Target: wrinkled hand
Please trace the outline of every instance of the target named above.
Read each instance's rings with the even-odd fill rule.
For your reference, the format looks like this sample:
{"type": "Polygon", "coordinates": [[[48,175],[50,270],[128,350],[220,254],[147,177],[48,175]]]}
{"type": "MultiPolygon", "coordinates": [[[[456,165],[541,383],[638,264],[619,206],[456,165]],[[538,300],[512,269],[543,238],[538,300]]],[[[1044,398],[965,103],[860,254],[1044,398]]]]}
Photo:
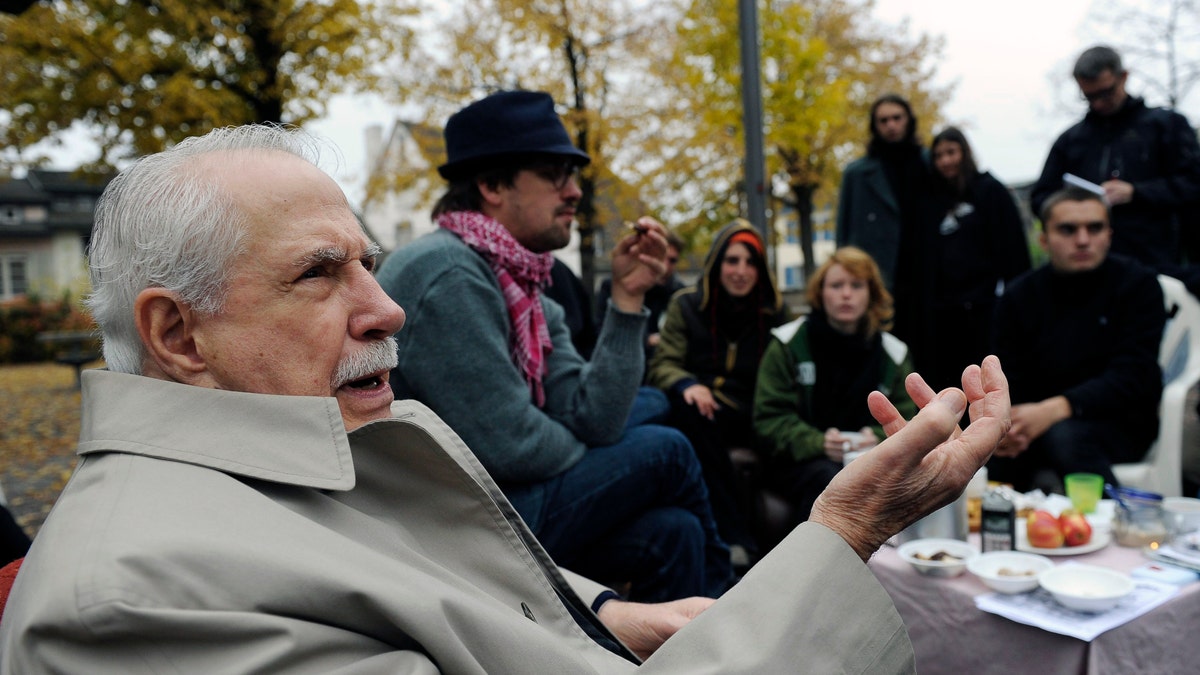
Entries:
{"type": "Polygon", "coordinates": [[[683,391],[682,396],[685,402],[696,407],[699,413],[708,419],[713,420],[716,412],[721,407],[714,398],[711,391],[707,386],[700,384],[695,384],[688,387],[683,391]]]}
{"type": "Polygon", "coordinates": [[[611,630],[618,639],[644,660],[652,654],[671,636],[715,602],[713,598],[691,597],[670,602],[650,604],[613,600],[606,601],[599,609],[598,616],[603,624],[611,630]]]}
{"type": "Polygon", "coordinates": [[[980,367],[970,365],[962,375],[963,390],[951,388],[935,394],[918,374],[911,374],[906,381],[906,390],[921,409],[908,423],[881,392],[871,392],[867,405],[888,436],[879,446],[842,469],[814,504],[810,520],[826,526],[843,538],[865,561],[892,535],[956,498],[1001,441],[1011,422],[1008,385],[997,358],[989,355],[980,367]],[[959,434],[958,421],[969,409],[971,423],[959,434]]]}
{"type": "Polygon", "coordinates": [[[612,289],[611,302],[621,311],[632,313],[640,312],[645,293],[656,284],[666,270],[668,250],[665,227],[653,218],[641,217],[635,224],[636,230],[618,242],[612,253],[612,289]]]}
{"type": "Polygon", "coordinates": [[[1103,182],[1101,186],[1104,190],[1105,198],[1110,205],[1116,205],[1128,203],[1132,200],[1134,193],[1134,188],[1132,184],[1121,180],[1114,179],[1103,182]]]}

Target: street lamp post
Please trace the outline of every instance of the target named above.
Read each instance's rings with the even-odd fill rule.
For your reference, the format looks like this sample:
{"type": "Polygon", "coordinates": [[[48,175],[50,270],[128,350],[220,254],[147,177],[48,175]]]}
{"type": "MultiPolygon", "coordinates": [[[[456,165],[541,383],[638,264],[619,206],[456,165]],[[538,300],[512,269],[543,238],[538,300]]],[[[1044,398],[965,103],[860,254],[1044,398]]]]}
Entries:
{"type": "Polygon", "coordinates": [[[746,217],[763,236],[763,240],[769,244],[766,216],[766,205],[767,191],[763,142],[762,104],[760,62],[756,0],[738,0],[740,52],[742,69],[742,94],[745,154],[744,168],[746,203],[746,217]]]}

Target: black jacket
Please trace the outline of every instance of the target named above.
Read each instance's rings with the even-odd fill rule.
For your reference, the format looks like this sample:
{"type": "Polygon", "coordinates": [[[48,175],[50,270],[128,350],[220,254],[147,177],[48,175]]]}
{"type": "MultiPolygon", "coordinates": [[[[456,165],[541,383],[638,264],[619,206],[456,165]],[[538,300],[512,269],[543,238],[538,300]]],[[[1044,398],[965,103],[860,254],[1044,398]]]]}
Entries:
{"type": "Polygon", "coordinates": [[[1063,173],[1071,173],[1098,184],[1115,177],[1134,184],[1134,197],[1130,203],[1115,206],[1112,210],[1113,240],[1112,251],[1132,257],[1159,270],[1178,261],[1180,252],[1176,211],[1183,203],[1200,197],[1200,149],[1195,132],[1183,116],[1170,110],[1147,107],[1141,98],[1129,97],[1122,108],[1113,115],[1103,116],[1090,112],[1055,141],[1031,196],[1033,212],[1038,215],[1045,198],[1063,187],[1063,173]]]}
{"type": "Polygon", "coordinates": [[[1123,420],[1133,434],[1152,440],[1158,431],[1157,410],[1163,381],[1157,359],[1165,318],[1161,289],[1153,272],[1135,261],[1111,254],[1099,268],[1085,273],[1061,275],[1047,264],[1017,279],[997,305],[995,351],[1006,371],[1013,404],[1036,402],[1061,393],[1070,401],[1073,418],[1123,420]]]}

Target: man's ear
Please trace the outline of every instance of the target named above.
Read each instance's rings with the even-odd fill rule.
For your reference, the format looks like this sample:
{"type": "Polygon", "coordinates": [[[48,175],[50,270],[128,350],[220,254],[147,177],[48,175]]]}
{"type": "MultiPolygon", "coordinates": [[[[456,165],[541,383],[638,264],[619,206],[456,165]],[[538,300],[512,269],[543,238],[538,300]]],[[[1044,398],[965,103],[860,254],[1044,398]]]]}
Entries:
{"type": "Polygon", "coordinates": [[[1044,251],[1048,251],[1048,242],[1046,232],[1044,228],[1039,233],[1038,238],[1038,242],[1041,247],[1044,251]]]}
{"type": "Polygon", "coordinates": [[[489,186],[486,181],[480,180],[476,181],[477,188],[485,204],[494,207],[499,206],[502,202],[502,192],[505,188],[498,184],[494,186],[489,186]]]}
{"type": "Polygon", "coordinates": [[[206,364],[197,350],[193,333],[197,318],[191,307],[174,292],[161,288],[148,288],[141,291],[135,301],[134,309],[136,326],[142,343],[147,353],[147,362],[143,366],[147,376],[156,371],[177,382],[190,383],[206,370],[206,364]]]}

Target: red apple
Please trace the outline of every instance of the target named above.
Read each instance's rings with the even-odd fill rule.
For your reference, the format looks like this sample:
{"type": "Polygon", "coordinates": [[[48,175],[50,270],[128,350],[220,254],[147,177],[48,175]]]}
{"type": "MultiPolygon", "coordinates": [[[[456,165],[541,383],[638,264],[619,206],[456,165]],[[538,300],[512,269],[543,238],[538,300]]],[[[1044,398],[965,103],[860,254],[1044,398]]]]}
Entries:
{"type": "Polygon", "coordinates": [[[1026,528],[1027,538],[1031,546],[1039,548],[1057,548],[1063,546],[1064,536],[1057,519],[1049,512],[1042,510],[1036,510],[1027,517],[1026,528]]]}
{"type": "Polygon", "coordinates": [[[1074,509],[1066,509],[1060,514],[1058,522],[1064,538],[1065,546],[1080,546],[1089,542],[1092,535],[1092,527],[1083,514],[1074,509]]]}

